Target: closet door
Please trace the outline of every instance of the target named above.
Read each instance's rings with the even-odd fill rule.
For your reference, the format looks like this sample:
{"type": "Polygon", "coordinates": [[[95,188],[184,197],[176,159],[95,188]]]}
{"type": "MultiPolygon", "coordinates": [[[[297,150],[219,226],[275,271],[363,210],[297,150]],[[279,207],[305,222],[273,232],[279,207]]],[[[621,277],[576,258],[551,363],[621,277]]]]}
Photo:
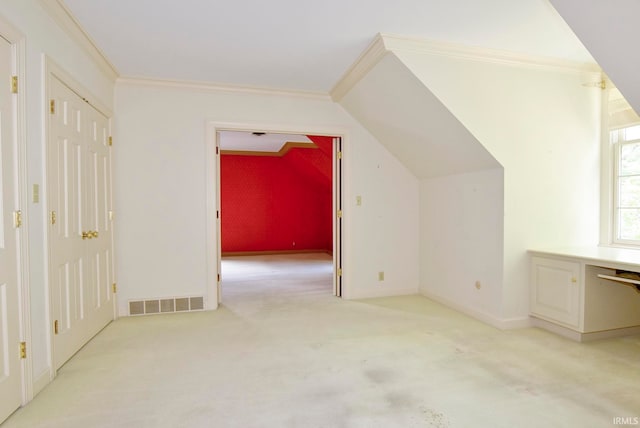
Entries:
{"type": "Polygon", "coordinates": [[[0,424],[21,404],[22,386],[19,346],[19,318],[18,245],[15,212],[17,208],[16,199],[16,188],[17,182],[15,125],[16,113],[11,86],[11,81],[13,58],[12,45],[0,35],[0,398],[0,424]]]}
{"type": "Polygon", "coordinates": [[[112,264],[111,247],[111,234],[108,211],[110,207],[110,154],[108,144],[108,119],[92,107],[54,75],[49,75],[50,111],[48,154],[48,189],[51,230],[49,236],[50,281],[50,292],[53,326],[53,359],[56,370],[113,318],[113,298],[111,292],[112,264]]]}
{"type": "Polygon", "coordinates": [[[109,141],[109,120],[99,112],[88,105],[86,117],[87,125],[85,169],[85,192],[84,223],[87,235],[92,235],[85,238],[88,281],[91,286],[89,303],[90,329],[91,336],[97,332],[113,318],[114,308],[112,285],[113,281],[112,259],[111,202],[111,163],[109,141]]]}
{"type": "Polygon", "coordinates": [[[51,212],[51,229],[49,234],[50,282],[50,294],[53,323],[53,359],[56,370],[73,355],[81,345],[84,336],[83,323],[86,317],[85,310],[86,305],[85,278],[86,265],[83,233],[85,229],[83,221],[83,188],[86,184],[83,178],[83,138],[82,125],[84,118],[82,113],[83,103],[71,90],[56,78],[52,77],[49,82],[51,98],[48,155],[48,188],[49,208],[51,212]]]}

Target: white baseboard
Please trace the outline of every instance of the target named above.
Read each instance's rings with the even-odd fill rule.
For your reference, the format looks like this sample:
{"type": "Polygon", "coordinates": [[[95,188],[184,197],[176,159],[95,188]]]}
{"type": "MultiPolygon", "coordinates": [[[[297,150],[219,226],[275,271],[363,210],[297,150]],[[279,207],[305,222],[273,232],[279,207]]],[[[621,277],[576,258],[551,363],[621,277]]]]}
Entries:
{"type": "Polygon", "coordinates": [[[569,339],[579,342],[586,342],[596,340],[620,337],[640,334],[640,326],[628,327],[602,331],[585,333],[579,332],[543,319],[531,316],[531,324],[535,327],[541,328],[569,339]]]}
{"type": "Polygon", "coordinates": [[[509,318],[505,319],[499,318],[485,312],[465,306],[459,303],[438,295],[423,291],[420,291],[422,295],[428,298],[478,320],[501,330],[510,330],[531,327],[531,322],[528,316],[519,318],[509,318]]]}
{"type": "Polygon", "coordinates": [[[532,326],[543,329],[566,338],[575,341],[580,342],[582,338],[582,334],[578,332],[551,322],[535,317],[531,317],[532,326]]]}
{"type": "Polygon", "coordinates": [[[377,287],[372,287],[367,289],[351,290],[347,296],[343,296],[346,300],[357,299],[365,299],[372,298],[389,297],[410,295],[414,295],[419,294],[418,288],[405,288],[377,287]]]}
{"type": "Polygon", "coordinates": [[[515,318],[510,318],[502,319],[499,321],[501,325],[500,329],[505,330],[512,330],[516,329],[529,328],[532,326],[531,321],[528,316],[527,317],[515,318]]]}
{"type": "Polygon", "coordinates": [[[33,388],[33,395],[34,397],[46,387],[50,383],[52,379],[51,372],[48,368],[39,375],[34,377],[33,388]]]}
{"type": "Polygon", "coordinates": [[[638,335],[640,334],[640,326],[636,326],[632,327],[622,328],[617,329],[595,332],[586,333],[582,333],[582,341],[585,342],[595,340],[614,338],[627,336],[638,335]]]}

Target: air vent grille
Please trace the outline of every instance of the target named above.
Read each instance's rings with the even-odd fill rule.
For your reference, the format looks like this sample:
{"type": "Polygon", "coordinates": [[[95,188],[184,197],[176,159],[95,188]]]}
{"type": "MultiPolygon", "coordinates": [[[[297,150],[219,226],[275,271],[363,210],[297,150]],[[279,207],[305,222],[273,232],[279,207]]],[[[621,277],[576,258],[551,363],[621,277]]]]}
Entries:
{"type": "Polygon", "coordinates": [[[149,299],[129,301],[129,315],[133,316],[165,313],[169,313],[193,311],[199,311],[204,310],[204,298],[201,296],[194,296],[190,297],[182,297],[158,299],[149,299]]]}

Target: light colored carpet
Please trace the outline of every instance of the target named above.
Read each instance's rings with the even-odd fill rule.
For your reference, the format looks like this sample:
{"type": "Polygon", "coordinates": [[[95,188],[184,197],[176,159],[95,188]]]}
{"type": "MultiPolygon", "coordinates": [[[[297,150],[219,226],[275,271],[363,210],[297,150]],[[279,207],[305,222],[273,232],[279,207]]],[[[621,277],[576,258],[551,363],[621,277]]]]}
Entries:
{"type": "Polygon", "coordinates": [[[223,270],[223,304],[218,311],[125,318],[113,322],[60,370],[58,378],[24,408],[13,415],[1,428],[28,427],[328,427],[612,427],[615,417],[640,417],[640,336],[578,344],[538,329],[499,331],[419,296],[346,301],[331,296],[331,258],[321,255],[234,258],[225,260],[223,270]]]}

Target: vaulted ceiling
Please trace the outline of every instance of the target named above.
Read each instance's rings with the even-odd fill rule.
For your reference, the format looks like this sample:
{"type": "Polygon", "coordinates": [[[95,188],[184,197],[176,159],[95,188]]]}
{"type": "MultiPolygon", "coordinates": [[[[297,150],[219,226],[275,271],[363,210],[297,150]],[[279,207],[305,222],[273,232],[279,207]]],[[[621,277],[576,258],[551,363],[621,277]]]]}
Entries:
{"type": "Polygon", "coordinates": [[[556,59],[595,65],[597,61],[636,110],[640,110],[640,87],[636,76],[640,61],[635,45],[638,39],[635,21],[640,13],[639,0],[617,0],[613,3],[597,0],[396,0],[392,5],[386,0],[325,0],[321,2],[239,0],[235,1],[188,0],[174,1],[141,0],[40,0],[61,4],[75,19],[122,77],[209,83],[311,92],[329,94],[363,124],[420,178],[493,167],[499,164],[431,92],[397,61],[389,57],[355,79],[343,79],[354,63],[367,56],[367,49],[379,34],[398,35],[401,42],[423,39],[445,46],[466,46],[483,50],[517,54],[519,58],[556,59]],[[426,123],[417,116],[428,114],[441,119],[426,123]],[[385,118],[394,118],[390,122],[379,119],[382,111],[385,118]],[[376,104],[375,112],[368,106],[376,104]]]}
{"type": "Polygon", "coordinates": [[[613,1],[593,0],[550,0],[590,52],[637,113],[640,113],[640,80],[637,75],[640,68],[640,56],[638,46],[640,38],[640,32],[638,24],[640,17],[640,0],[617,0],[613,1]]]}
{"type": "Polygon", "coordinates": [[[547,0],[395,0],[326,0],[313,2],[294,0],[243,0],[227,1],[195,0],[166,1],[150,0],[43,0],[63,3],[122,76],[219,83],[328,93],[379,32],[503,50],[519,53],[585,62],[594,62],[589,53],[547,0]]]}

